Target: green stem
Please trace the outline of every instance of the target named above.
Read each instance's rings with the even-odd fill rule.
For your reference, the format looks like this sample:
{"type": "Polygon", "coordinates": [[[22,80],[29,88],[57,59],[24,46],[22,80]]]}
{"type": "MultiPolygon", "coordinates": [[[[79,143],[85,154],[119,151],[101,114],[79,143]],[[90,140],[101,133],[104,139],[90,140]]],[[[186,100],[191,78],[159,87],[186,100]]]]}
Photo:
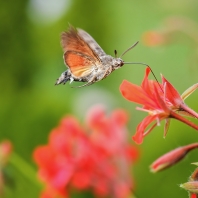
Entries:
{"type": "Polygon", "coordinates": [[[40,188],[43,186],[38,182],[38,181],[36,177],[36,171],[22,158],[16,153],[14,152],[13,151],[10,157],[9,162],[16,168],[17,168],[18,171],[22,173],[22,175],[32,182],[33,183],[40,188]]]}

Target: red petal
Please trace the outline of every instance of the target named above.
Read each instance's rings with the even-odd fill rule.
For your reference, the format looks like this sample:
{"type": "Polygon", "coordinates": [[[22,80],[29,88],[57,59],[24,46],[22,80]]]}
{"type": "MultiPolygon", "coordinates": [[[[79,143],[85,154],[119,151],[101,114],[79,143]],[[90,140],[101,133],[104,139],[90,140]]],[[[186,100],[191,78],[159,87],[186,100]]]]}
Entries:
{"type": "Polygon", "coordinates": [[[50,147],[48,146],[38,146],[35,150],[33,154],[33,157],[35,161],[38,165],[39,166],[43,167],[44,165],[44,167],[48,165],[49,165],[49,164],[53,158],[54,156],[54,155],[50,147]]]}
{"type": "Polygon", "coordinates": [[[198,196],[197,194],[193,194],[193,192],[190,196],[190,198],[197,198],[198,196]]]}
{"type": "Polygon", "coordinates": [[[129,160],[130,161],[136,161],[138,158],[140,154],[140,151],[134,146],[128,146],[127,148],[126,146],[126,150],[125,153],[126,151],[126,156],[129,160]]]}
{"type": "Polygon", "coordinates": [[[148,74],[149,76],[150,71],[151,71],[149,67],[147,67],[145,71],[145,75],[141,85],[144,90],[148,89],[149,87],[148,74]]]}
{"type": "Polygon", "coordinates": [[[102,105],[98,105],[93,107],[88,111],[86,118],[86,121],[89,127],[94,128],[92,129],[97,128],[101,128],[105,125],[104,124],[106,121],[105,109],[102,105]]]}
{"type": "Polygon", "coordinates": [[[183,101],[178,92],[168,80],[166,80],[162,75],[163,86],[166,83],[165,95],[168,100],[175,106],[179,106],[182,102],[183,104],[183,101]]]}
{"type": "Polygon", "coordinates": [[[52,186],[56,189],[64,189],[64,188],[70,181],[71,177],[72,177],[74,172],[74,168],[73,164],[64,163],[64,162],[60,160],[59,165],[58,163],[59,167],[56,168],[56,172],[51,179],[51,182],[50,182],[52,186]]]}
{"type": "Polygon", "coordinates": [[[68,137],[72,136],[66,132],[68,131],[59,130],[58,128],[56,129],[55,129],[50,133],[49,138],[49,144],[51,148],[52,148],[54,152],[59,153],[63,153],[64,151],[64,154],[67,150],[69,146],[68,145],[68,137]]]}
{"type": "Polygon", "coordinates": [[[61,190],[54,189],[50,186],[47,186],[45,190],[41,193],[39,197],[42,198],[56,198],[54,197],[59,198],[68,198],[68,197],[67,193],[65,189],[61,190]]]}
{"type": "Polygon", "coordinates": [[[121,83],[120,90],[122,94],[127,100],[140,104],[144,105],[149,106],[155,107],[155,103],[146,95],[144,91],[141,87],[131,83],[125,80],[121,83]]]}
{"type": "Polygon", "coordinates": [[[84,189],[88,188],[91,184],[91,182],[90,177],[88,172],[84,171],[82,171],[82,170],[74,174],[73,178],[72,179],[72,185],[74,185],[74,187],[81,190],[84,189]]]}
{"type": "Polygon", "coordinates": [[[112,112],[112,120],[117,124],[121,126],[127,125],[126,124],[128,121],[128,117],[129,117],[126,111],[122,109],[118,109],[112,112]]]}
{"type": "Polygon", "coordinates": [[[138,144],[142,144],[143,140],[143,135],[142,131],[136,131],[136,134],[131,138],[138,144]]]}
{"type": "Polygon", "coordinates": [[[163,101],[158,92],[158,90],[156,86],[158,85],[155,84],[154,88],[154,92],[155,100],[158,105],[161,109],[161,110],[165,111],[163,112],[167,114],[167,118],[170,114],[170,111],[168,107],[164,101],[163,101]]]}
{"type": "Polygon", "coordinates": [[[124,198],[131,197],[131,191],[130,189],[132,188],[132,184],[130,182],[126,182],[124,181],[122,182],[117,182],[117,183],[114,188],[115,193],[114,197],[119,198],[124,198]]]}
{"type": "Polygon", "coordinates": [[[143,141],[144,136],[144,132],[147,127],[152,121],[156,119],[156,116],[146,116],[148,117],[144,118],[142,122],[138,125],[136,133],[132,138],[137,144],[141,144],[143,141]]]}
{"type": "Polygon", "coordinates": [[[144,93],[148,93],[147,94],[150,98],[154,98],[152,97],[153,95],[153,84],[154,84],[152,80],[148,80],[148,76],[150,73],[151,70],[148,66],[145,71],[145,75],[141,85],[142,89],[146,92],[144,93]]]}

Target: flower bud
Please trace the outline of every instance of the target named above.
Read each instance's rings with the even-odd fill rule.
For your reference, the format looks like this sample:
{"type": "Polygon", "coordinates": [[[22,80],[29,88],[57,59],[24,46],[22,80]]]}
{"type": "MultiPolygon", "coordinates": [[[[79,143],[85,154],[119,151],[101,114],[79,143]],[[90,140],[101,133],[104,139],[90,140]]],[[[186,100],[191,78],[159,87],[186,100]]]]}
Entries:
{"type": "Polygon", "coordinates": [[[198,194],[198,181],[190,181],[188,182],[187,182],[183,184],[180,185],[180,187],[185,189],[186,190],[192,193],[194,193],[198,194]]]}
{"type": "Polygon", "coordinates": [[[157,172],[164,169],[169,167],[180,161],[180,160],[184,158],[189,151],[198,147],[198,143],[194,143],[181,147],[177,148],[165,154],[152,163],[152,166],[151,164],[150,168],[152,172],[157,172]]]}

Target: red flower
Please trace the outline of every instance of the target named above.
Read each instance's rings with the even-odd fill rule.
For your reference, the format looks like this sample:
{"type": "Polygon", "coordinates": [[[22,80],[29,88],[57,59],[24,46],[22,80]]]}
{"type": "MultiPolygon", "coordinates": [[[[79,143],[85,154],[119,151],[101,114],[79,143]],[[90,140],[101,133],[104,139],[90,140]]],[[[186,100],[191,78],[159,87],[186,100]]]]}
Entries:
{"type": "Polygon", "coordinates": [[[133,137],[133,140],[140,145],[143,141],[144,136],[148,134],[155,126],[160,125],[160,121],[165,120],[165,125],[164,136],[166,135],[170,121],[170,118],[174,118],[181,121],[197,130],[198,130],[198,126],[197,126],[177,113],[198,118],[198,114],[191,109],[186,106],[183,100],[190,95],[198,86],[198,84],[194,85],[187,90],[180,96],[176,89],[172,86],[170,82],[168,81],[162,76],[162,83],[160,84],[157,82],[152,80],[148,80],[148,76],[150,72],[150,68],[146,68],[145,76],[141,85],[141,86],[136,85],[124,80],[120,86],[120,90],[123,96],[130,101],[143,105],[142,108],[136,108],[139,110],[148,112],[150,114],[138,125],[136,133],[133,137]],[[146,128],[153,122],[155,123],[151,126],[146,132],[146,128]]]}
{"type": "Polygon", "coordinates": [[[110,116],[106,116],[102,107],[98,107],[89,112],[84,128],[80,125],[74,117],[66,117],[62,119],[59,126],[52,131],[49,137],[49,142],[47,145],[37,147],[33,155],[35,161],[39,167],[38,176],[46,184],[46,189],[41,196],[43,198],[66,197],[72,188],[79,190],[90,189],[98,196],[111,196],[117,198],[123,198],[130,194],[130,190],[133,185],[130,177],[129,168],[131,162],[137,158],[138,153],[136,149],[127,143],[126,124],[128,117],[126,113],[122,110],[114,111],[110,116]]]}

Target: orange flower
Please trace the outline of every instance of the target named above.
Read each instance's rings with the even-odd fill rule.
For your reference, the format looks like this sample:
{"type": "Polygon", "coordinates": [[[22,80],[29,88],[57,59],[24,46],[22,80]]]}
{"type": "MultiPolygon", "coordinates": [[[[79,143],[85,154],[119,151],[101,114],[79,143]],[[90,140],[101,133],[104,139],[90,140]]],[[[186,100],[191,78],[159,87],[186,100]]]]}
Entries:
{"type": "Polygon", "coordinates": [[[180,96],[177,90],[173,87],[171,83],[162,76],[162,83],[160,84],[157,82],[152,80],[148,80],[148,76],[151,70],[147,67],[143,81],[141,86],[136,85],[124,80],[120,86],[120,90],[123,96],[128,100],[135,103],[141,104],[143,108],[137,107],[137,110],[148,112],[149,115],[138,125],[136,133],[133,137],[133,140],[140,145],[143,141],[144,136],[146,136],[155,126],[160,125],[160,121],[165,120],[164,136],[166,136],[170,121],[170,117],[176,119],[192,127],[198,131],[198,126],[188,120],[180,115],[186,115],[198,118],[198,114],[187,106],[184,102],[184,99],[188,97],[193,91],[195,91],[198,86],[198,84],[194,85],[188,89],[180,96]],[[153,122],[155,123],[145,132],[146,128],[153,122]]]}

